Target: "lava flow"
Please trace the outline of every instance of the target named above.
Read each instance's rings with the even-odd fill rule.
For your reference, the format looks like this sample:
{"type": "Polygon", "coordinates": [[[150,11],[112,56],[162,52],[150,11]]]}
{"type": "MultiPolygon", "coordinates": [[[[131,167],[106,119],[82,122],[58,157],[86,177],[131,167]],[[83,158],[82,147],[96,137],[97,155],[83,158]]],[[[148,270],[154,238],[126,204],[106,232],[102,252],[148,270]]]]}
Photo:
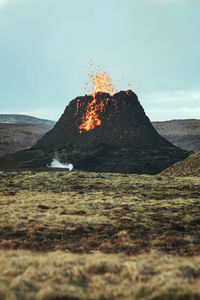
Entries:
{"type": "MultiPolygon", "coordinates": [[[[103,100],[97,102],[96,95],[99,92],[103,92],[108,93],[112,95],[114,91],[111,78],[108,76],[106,72],[101,72],[98,66],[98,69],[90,72],[88,75],[92,83],[92,93],[89,95],[92,97],[92,101],[88,104],[86,112],[83,116],[82,119],[82,123],[79,127],[79,132],[82,133],[84,129],[85,131],[89,131],[93,129],[97,126],[101,126],[101,121],[99,117],[99,111],[102,112],[104,108],[104,104],[103,100]]],[[[93,66],[93,61],[90,61],[90,65],[93,66]]],[[[77,105],[77,113],[79,108],[77,105]]],[[[86,86],[88,86],[88,83],[86,83],[86,86]]]]}

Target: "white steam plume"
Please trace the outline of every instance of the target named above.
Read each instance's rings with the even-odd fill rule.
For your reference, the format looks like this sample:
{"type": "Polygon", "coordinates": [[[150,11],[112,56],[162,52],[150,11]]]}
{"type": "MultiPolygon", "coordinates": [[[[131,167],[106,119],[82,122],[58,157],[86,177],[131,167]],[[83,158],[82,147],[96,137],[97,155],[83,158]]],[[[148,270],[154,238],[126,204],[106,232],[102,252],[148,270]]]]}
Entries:
{"type": "Polygon", "coordinates": [[[61,163],[58,159],[54,158],[49,167],[54,168],[65,168],[69,170],[70,171],[74,170],[73,169],[73,165],[71,163],[67,164],[65,164],[61,163]]]}

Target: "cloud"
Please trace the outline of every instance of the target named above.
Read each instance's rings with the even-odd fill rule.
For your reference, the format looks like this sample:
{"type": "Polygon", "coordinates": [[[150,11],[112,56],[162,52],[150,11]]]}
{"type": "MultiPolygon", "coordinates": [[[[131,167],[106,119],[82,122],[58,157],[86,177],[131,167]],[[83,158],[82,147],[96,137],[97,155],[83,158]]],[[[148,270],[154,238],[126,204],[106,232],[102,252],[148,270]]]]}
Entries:
{"type": "Polygon", "coordinates": [[[61,108],[56,107],[52,108],[53,109],[49,108],[49,109],[44,108],[33,110],[21,112],[20,110],[19,114],[23,114],[32,116],[44,119],[47,119],[57,121],[61,116],[64,111],[65,107],[59,107],[61,108]]]}
{"type": "Polygon", "coordinates": [[[0,0],[0,8],[4,7],[6,4],[16,1],[14,2],[19,1],[21,0],[0,0]]]}
{"type": "Polygon", "coordinates": [[[7,4],[7,2],[11,1],[9,0],[0,0],[0,7],[5,6],[3,5],[7,4]]]}
{"type": "Polygon", "coordinates": [[[144,105],[146,113],[152,121],[158,121],[176,119],[199,119],[200,113],[200,91],[187,91],[181,90],[179,91],[175,91],[161,92],[149,94],[144,96],[142,103],[144,105]]]}
{"type": "Polygon", "coordinates": [[[187,103],[190,107],[192,105],[200,107],[200,91],[191,91],[179,90],[177,91],[173,91],[159,92],[153,93],[148,95],[148,101],[150,101],[156,104],[166,104],[171,106],[172,104],[178,106],[181,104],[183,105],[187,105],[187,103]]]}
{"type": "MultiPolygon", "coordinates": [[[[147,115],[151,121],[163,121],[175,119],[200,119],[200,90],[194,91],[187,91],[182,90],[178,91],[171,91],[151,93],[144,95],[140,95],[139,99],[147,115]]],[[[0,114],[21,114],[33,116],[44,119],[54,120],[57,121],[61,116],[64,111],[65,107],[60,106],[49,108],[48,109],[44,107],[33,110],[22,111],[20,110],[12,110],[0,111],[0,114]]]]}

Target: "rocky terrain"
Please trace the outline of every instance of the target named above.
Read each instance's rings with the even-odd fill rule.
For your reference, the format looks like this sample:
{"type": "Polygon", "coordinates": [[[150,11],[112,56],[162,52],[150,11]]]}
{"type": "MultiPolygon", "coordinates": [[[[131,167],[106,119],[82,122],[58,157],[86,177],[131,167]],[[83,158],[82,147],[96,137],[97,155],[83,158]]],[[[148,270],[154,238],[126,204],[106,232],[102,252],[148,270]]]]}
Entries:
{"type": "Polygon", "coordinates": [[[189,151],[198,152],[200,151],[200,120],[190,119],[188,120],[174,120],[162,122],[152,122],[152,123],[154,127],[159,133],[162,136],[175,145],[181,148],[189,151]]]}
{"type": "Polygon", "coordinates": [[[47,132],[54,126],[55,122],[22,115],[2,115],[1,113],[0,118],[0,156],[13,153],[20,150],[26,149],[31,147],[47,132]]]}
{"type": "Polygon", "coordinates": [[[43,168],[50,164],[56,153],[62,163],[72,163],[75,168],[86,171],[113,172],[144,174],[156,174],[178,161],[182,160],[191,154],[187,151],[181,150],[159,135],[152,125],[149,119],[146,115],[136,95],[132,91],[122,92],[112,95],[104,93],[96,93],[95,97],[91,96],[79,97],[71,101],[66,108],[64,113],[54,127],[39,141],[31,149],[0,160],[0,168],[43,168]]]}
{"type": "Polygon", "coordinates": [[[200,177],[176,177],[118,174],[104,173],[55,171],[49,170],[49,172],[21,171],[15,172],[0,172],[0,195],[1,203],[0,222],[1,226],[0,235],[0,300],[14,299],[53,300],[57,299],[68,300],[120,300],[124,299],[131,300],[141,299],[156,300],[166,299],[171,300],[200,300],[200,218],[199,214],[200,204],[200,177]]]}

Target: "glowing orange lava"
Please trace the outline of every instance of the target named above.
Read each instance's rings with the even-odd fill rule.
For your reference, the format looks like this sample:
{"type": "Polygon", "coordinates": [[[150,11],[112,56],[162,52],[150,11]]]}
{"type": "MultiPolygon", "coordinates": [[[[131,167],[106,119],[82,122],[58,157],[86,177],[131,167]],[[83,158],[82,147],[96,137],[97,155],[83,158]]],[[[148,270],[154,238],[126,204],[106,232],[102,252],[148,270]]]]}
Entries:
{"type": "MultiPolygon", "coordinates": [[[[102,112],[104,108],[104,104],[102,99],[99,103],[97,103],[96,94],[99,92],[103,92],[111,94],[113,94],[114,90],[111,79],[107,74],[106,72],[102,72],[100,71],[100,67],[98,66],[93,72],[93,70],[88,74],[92,84],[92,93],[89,95],[92,96],[93,100],[88,104],[86,112],[82,118],[82,123],[79,127],[79,132],[82,133],[84,129],[85,131],[89,131],[97,126],[101,126],[101,121],[99,117],[99,111],[102,112]]],[[[92,60],[91,59],[90,63],[91,68],[94,64],[92,60]]],[[[77,102],[77,109],[78,111],[78,106],[79,104],[77,102]]],[[[86,87],[88,87],[88,83],[86,83],[86,87]]]]}

